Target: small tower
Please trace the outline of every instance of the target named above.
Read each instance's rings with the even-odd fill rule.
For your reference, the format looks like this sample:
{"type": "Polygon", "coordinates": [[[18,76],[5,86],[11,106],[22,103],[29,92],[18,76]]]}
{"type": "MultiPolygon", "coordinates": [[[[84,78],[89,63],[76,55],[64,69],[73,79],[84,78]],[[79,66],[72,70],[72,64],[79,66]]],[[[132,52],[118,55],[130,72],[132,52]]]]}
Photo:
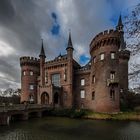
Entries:
{"type": "Polygon", "coordinates": [[[116,26],[116,30],[120,31],[118,32],[123,32],[123,26],[124,28],[122,21],[122,19],[121,14],[118,21],[118,25],[116,26]]]}
{"type": "Polygon", "coordinates": [[[24,56],[26,57],[22,57],[20,58],[21,74],[21,93],[22,91],[21,97],[21,101],[20,101],[21,103],[26,102],[32,102],[37,103],[37,79],[39,75],[39,61],[37,58],[29,57],[24,56]]]}
{"type": "Polygon", "coordinates": [[[116,29],[119,33],[120,39],[120,44],[119,48],[120,46],[119,57],[119,76],[120,74],[119,81],[121,93],[122,92],[124,93],[122,94],[127,93],[128,87],[128,63],[130,56],[130,51],[128,50],[126,50],[126,42],[124,40],[124,33],[123,26],[124,28],[122,21],[121,14],[118,21],[118,26],[117,24],[116,29]]]}
{"type": "Polygon", "coordinates": [[[74,49],[72,43],[71,37],[71,33],[69,33],[69,36],[67,48],[66,47],[67,53],[67,60],[68,58],[67,65],[68,63],[67,72],[67,81],[69,90],[68,93],[68,98],[67,107],[71,108],[73,105],[73,51],[74,49]]]}
{"type": "Polygon", "coordinates": [[[42,39],[42,43],[40,55],[39,54],[40,60],[40,85],[43,86],[45,85],[45,58],[46,58],[43,44],[43,40],[42,39]]]}
{"type": "Polygon", "coordinates": [[[117,24],[116,29],[120,34],[120,50],[122,50],[126,49],[126,42],[124,40],[124,33],[123,26],[124,28],[122,21],[122,19],[121,14],[118,21],[118,26],[117,24]]]}
{"type": "Polygon", "coordinates": [[[73,57],[73,50],[74,50],[71,38],[71,33],[69,31],[69,35],[68,44],[66,49],[67,51],[67,55],[69,59],[72,59],[73,57]]]}

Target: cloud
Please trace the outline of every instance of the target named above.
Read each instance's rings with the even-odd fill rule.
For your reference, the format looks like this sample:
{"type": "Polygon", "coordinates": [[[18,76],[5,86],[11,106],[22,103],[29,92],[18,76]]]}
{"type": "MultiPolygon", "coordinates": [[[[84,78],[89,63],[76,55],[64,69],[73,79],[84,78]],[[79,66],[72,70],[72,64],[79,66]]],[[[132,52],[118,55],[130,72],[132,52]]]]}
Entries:
{"type": "Polygon", "coordinates": [[[68,32],[70,28],[71,30],[73,45],[75,49],[74,56],[77,61],[80,62],[80,58],[85,57],[84,61],[81,60],[82,64],[86,64],[88,60],[86,58],[90,58],[89,50],[89,46],[90,42],[95,35],[100,32],[109,28],[115,27],[115,23],[117,20],[119,15],[122,10],[127,8],[138,3],[138,0],[133,1],[131,0],[87,0],[83,1],[79,0],[27,0],[1,0],[0,7],[0,64],[0,72],[4,77],[8,77],[8,79],[4,79],[0,78],[0,88],[20,85],[20,73],[19,56],[31,56],[38,57],[40,51],[41,45],[41,38],[43,38],[47,60],[53,59],[61,53],[64,54],[66,53],[67,42],[68,38],[68,32]],[[10,82],[15,80],[15,83],[10,82]]]}

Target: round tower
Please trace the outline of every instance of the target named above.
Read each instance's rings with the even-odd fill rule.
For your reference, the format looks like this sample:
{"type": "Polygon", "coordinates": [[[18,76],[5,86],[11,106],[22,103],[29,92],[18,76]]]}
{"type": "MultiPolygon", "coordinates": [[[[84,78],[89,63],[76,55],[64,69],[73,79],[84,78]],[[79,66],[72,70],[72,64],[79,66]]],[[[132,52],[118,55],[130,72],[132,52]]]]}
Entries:
{"type": "Polygon", "coordinates": [[[119,54],[120,40],[120,36],[118,31],[114,30],[107,30],[103,32],[102,32],[95,37],[92,41],[90,45],[90,52],[92,60],[91,63],[91,90],[93,102],[92,107],[93,110],[99,112],[118,112],[120,107],[119,106],[119,89],[120,91],[119,84],[119,54]]]}
{"type": "Polygon", "coordinates": [[[121,94],[126,94],[128,91],[128,63],[130,56],[130,51],[126,50],[120,50],[119,55],[119,68],[120,78],[119,76],[120,82],[119,81],[120,86],[121,94]]]}
{"type": "Polygon", "coordinates": [[[31,102],[36,103],[37,101],[37,79],[39,75],[39,60],[37,58],[29,57],[22,57],[20,58],[21,74],[21,94],[22,92],[21,97],[21,103],[26,102],[31,102]]]}

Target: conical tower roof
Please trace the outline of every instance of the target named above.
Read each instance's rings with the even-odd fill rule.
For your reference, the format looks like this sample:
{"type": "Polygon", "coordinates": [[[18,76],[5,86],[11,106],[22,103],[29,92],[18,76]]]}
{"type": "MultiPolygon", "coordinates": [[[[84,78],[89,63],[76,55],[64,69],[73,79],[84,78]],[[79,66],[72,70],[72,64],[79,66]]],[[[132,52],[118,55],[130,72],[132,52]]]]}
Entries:
{"type": "Polygon", "coordinates": [[[71,36],[71,32],[69,32],[69,36],[68,43],[66,50],[70,48],[73,49],[73,46],[71,36]]]}
{"type": "Polygon", "coordinates": [[[42,38],[42,42],[41,51],[39,57],[46,57],[45,54],[43,43],[43,39],[42,38]]]}

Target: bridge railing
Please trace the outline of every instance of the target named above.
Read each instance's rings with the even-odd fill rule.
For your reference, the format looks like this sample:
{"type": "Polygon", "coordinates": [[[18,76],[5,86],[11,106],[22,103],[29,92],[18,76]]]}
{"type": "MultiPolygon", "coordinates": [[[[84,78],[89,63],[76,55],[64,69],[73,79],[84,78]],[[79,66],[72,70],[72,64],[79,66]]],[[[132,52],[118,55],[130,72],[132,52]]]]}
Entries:
{"type": "Polygon", "coordinates": [[[6,112],[14,110],[18,111],[22,110],[35,109],[47,108],[51,107],[49,105],[45,105],[33,104],[25,104],[27,105],[23,104],[17,104],[15,105],[1,105],[0,108],[0,112],[6,112]]]}

